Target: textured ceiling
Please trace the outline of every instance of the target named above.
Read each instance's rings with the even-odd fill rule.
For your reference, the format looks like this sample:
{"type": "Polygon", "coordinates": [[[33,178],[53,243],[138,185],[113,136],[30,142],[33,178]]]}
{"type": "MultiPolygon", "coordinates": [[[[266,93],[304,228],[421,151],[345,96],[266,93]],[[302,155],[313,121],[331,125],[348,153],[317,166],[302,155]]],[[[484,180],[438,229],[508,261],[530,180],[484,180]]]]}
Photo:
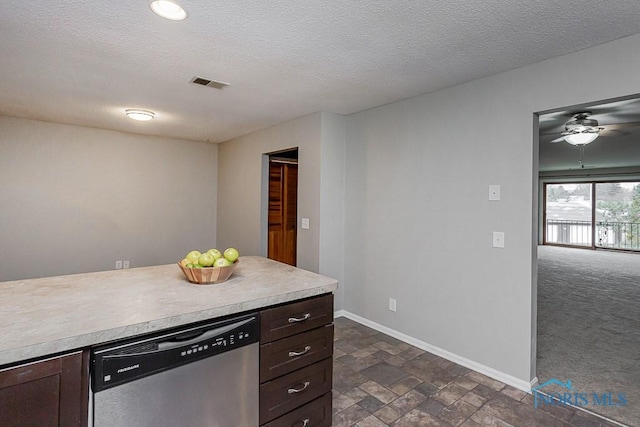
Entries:
{"type": "Polygon", "coordinates": [[[0,1],[0,114],[179,138],[219,142],[296,117],[322,110],[343,114],[352,113],[578,50],[640,32],[640,5],[637,0],[596,1],[574,0],[540,0],[529,2],[514,0],[383,1],[305,0],[237,1],[181,0],[190,17],[180,23],[159,18],[150,11],[147,0],[50,0],[0,1]],[[156,120],[138,124],[124,117],[124,109],[135,107],[156,111],[156,120]],[[231,83],[230,87],[221,91],[188,83],[196,75],[231,83]]]}

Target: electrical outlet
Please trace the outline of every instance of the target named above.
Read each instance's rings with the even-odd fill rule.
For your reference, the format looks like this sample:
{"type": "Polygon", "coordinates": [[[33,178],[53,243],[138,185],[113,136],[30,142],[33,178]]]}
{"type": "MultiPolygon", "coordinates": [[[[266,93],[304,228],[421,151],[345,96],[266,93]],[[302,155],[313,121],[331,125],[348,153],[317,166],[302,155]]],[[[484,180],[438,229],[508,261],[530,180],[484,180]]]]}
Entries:
{"type": "Polygon", "coordinates": [[[392,298],[389,298],[389,310],[395,312],[396,312],[396,300],[392,298]]]}
{"type": "Polygon", "coordinates": [[[499,201],[500,199],[500,185],[489,185],[489,200],[492,201],[499,201]]]}
{"type": "Polygon", "coordinates": [[[504,248],[504,232],[493,232],[493,247],[496,248],[504,248]]]}
{"type": "Polygon", "coordinates": [[[302,218],[301,221],[301,228],[304,229],[309,229],[310,227],[310,222],[309,218],[302,218]]]}
{"type": "Polygon", "coordinates": [[[123,267],[123,261],[121,260],[119,260],[115,262],[115,269],[122,269],[123,267]]]}
{"type": "Polygon", "coordinates": [[[130,267],[130,261],[128,260],[124,260],[123,263],[122,268],[125,269],[129,269],[130,267]]]}

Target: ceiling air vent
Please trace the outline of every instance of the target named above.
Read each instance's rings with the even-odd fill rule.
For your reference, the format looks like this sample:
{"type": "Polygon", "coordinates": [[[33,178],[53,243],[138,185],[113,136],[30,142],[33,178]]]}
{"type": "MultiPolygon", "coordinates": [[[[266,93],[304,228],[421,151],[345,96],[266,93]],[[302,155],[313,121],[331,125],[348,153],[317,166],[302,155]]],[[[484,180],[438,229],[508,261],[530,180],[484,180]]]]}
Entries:
{"type": "Polygon", "coordinates": [[[221,90],[227,87],[231,85],[228,83],[212,80],[200,77],[194,77],[192,81],[190,82],[200,85],[211,87],[215,89],[221,90]]]}

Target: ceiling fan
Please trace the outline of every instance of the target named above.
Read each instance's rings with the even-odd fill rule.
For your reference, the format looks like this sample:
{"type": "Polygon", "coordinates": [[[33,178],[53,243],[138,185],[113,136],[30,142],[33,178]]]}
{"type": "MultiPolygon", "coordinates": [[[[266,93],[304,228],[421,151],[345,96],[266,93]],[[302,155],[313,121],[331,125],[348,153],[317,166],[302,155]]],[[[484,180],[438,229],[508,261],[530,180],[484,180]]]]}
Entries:
{"type": "Polygon", "coordinates": [[[604,127],[600,127],[598,121],[589,117],[592,113],[588,111],[573,114],[571,120],[565,123],[565,131],[561,133],[561,137],[552,140],[551,143],[555,143],[565,141],[570,144],[580,146],[588,144],[594,141],[599,135],[600,131],[604,130],[604,127]]]}
{"type": "Polygon", "coordinates": [[[556,143],[564,141],[576,146],[584,146],[592,142],[600,136],[608,135],[612,132],[620,132],[628,136],[622,129],[640,126],[640,122],[619,123],[600,126],[598,121],[590,117],[593,113],[590,111],[573,113],[570,120],[566,122],[564,126],[565,130],[560,134],[561,136],[551,141],[551,143],[556,143]]]}

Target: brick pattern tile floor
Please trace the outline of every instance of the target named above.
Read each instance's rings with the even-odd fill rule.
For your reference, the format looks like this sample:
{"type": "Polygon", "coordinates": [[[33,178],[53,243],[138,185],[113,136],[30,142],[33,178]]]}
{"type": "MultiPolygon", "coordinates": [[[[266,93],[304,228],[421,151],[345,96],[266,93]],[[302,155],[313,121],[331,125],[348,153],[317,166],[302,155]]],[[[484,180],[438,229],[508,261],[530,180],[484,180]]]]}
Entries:
{"type": "Polygon", "coordinates": [[[333,410],[333,427],[414,427],[418,426],[465,427],[491,426],[498,427],[613,427],[617,425],[582,411],[565,406],[551,406],[535,409],[531,395],[430,353],[424,351],[341,316],[335,320],[333,410]]]}

